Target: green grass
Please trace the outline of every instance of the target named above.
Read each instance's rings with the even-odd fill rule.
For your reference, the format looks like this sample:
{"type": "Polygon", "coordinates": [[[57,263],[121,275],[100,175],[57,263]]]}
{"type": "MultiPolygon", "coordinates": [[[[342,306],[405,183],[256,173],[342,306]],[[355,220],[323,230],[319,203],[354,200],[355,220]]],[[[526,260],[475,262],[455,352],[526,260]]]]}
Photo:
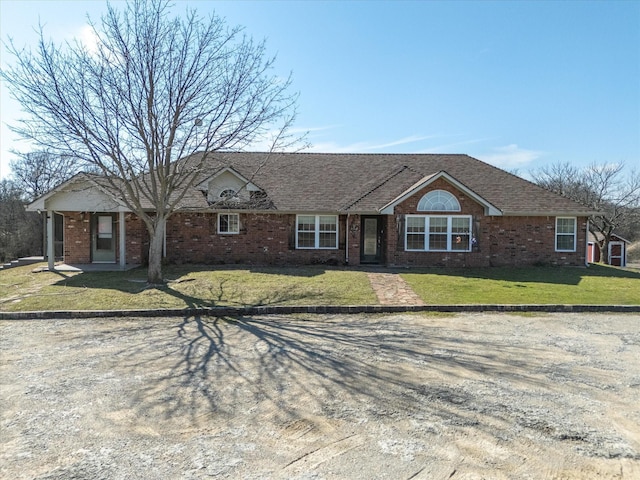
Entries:
{"type": "MultiPolygon", "coordinates": [[[[161,288],[147,287],[145,269],[120,272],[59,273],[32,273],[33,265],[0,272],[0,311],[72,310],[96,310],[270,305],[353,305],[378,303],[364,271],[345,269],[326,269],[321,267],[271,268],[228,268],[185,266],[166,266],[164,273],[169,282],[161,288]]],[[[513,268],[405,270],[398,272],[427,304],[607,304],[640,305],[640,272],[598,265],[587,268],[513,268]]]]}
{"type": "Polygon", "coordinates": [[[587,304],[636,305],[640,304],[640,272],[601,265],[592,265],[588,268],[555,267],[447,269],[418,270],[400,274],[427,304],[587,304]]]}
{"type": "Polygon", "coordinates": [[[10,269],[0,273],[0,310],[12,311],[63,310],[96,310],[230,306],[275,305],[335,305],[376,304],[377,300],[365,273],[360,271],[328,270],[318,267],[235,269],[190,266],[184,267],[165,267],[164,274],[169,283],[161,288],[149,288],[145,282],[146,270],[140,269],[124,272],[52,273],[48,272],[32,273],[33,266],[10,269]]]}

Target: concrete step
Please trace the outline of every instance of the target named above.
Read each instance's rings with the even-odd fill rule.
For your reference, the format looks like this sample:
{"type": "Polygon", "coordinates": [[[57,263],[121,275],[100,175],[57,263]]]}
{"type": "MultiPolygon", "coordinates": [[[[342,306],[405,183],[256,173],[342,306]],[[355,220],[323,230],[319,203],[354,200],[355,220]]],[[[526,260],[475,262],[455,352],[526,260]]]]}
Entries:
{"type": "Polygon", "coordinates": [[[20,266],[23,266],[32,264],[42,262],[44,261],[44,257],[40,256],[32,256],[30,257],[25,257],[2,264],[0,264],[0,270],[4,270],[20,266]]]}

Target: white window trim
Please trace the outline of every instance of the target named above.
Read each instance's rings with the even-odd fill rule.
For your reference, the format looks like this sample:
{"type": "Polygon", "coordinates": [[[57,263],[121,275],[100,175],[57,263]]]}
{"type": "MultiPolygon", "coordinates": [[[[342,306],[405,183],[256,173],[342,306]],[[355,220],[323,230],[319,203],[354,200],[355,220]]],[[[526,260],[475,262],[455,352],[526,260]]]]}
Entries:
{"type": "MultiPolygon", "coordinates": [[[[339,247],[339,219],[337,215],[325,214],[321,214],[317,215],[313,214],[300,214],[296,216],[295,233],[296,249],[305,250],[337,250],[339,247]],[[315,222],[314,233],[314,247],[303,247],[299,246],[299,235],[298,222],[300,216],[314,217],[315,222]],[[320,247],[320,233],[333,233],[331,232],[320,232],[320,217],[334,217],[336,226],[335,237],[335,247],[320,247]]],[[[303,232],[307,234],[311,232],[303,232]]]]}
{"type": "Polygon", "coordinates": [[[555,225],[554,246],[556,252],[575,252],[577,244],[577,217],[556,217],[555,225]],[[568,219],[573,220],[573,234],[565,233],[558,233],[558,219],[568,219]],[[558,240],[559,236],[568,236],[572,234],[573,240],[573,249],[558,249],[558,240]]]}
{"type": "Polygon", "coordinates": [[[239,214],[237,213],[218,213],[218,217],[217,226],[218,234],[223,235],[236,235],[240,233],[240,223],[239,214]],[[235,216],[237,219],[237,226],[238,230],[236,231],[221,231],[220,227],[221,225],[221,218],[223,215],[230,216],[235,216]]]}
{"type": "MultiPolygon", "coordinates": [[[[405,251],[416,252],[446,252],[451,253],[468,252],[472,252],[472,244],[471,239],[473,236],[471,231],[472,227],[472,217],[469,215],[434,215],[424,214],[416,215],[412,214],[410,215],[406,215],[405,222],[405,251]],[[441,249],[433,250],[429,249],[429,218],[447,218],[447,250],[441,249]],[[452,249],[452,239],[453,237],[452,226],[454,218],[463,218],[468,219],[470,229],[469,234],[469,243],[467,249],[462,250],[458,249],[452,249]],[[408,231],[408,218],[424,218],[425,222],[425,230],[422,234],[424,238],[424,249],[412,249],[408,248],[408,237],[410,233],[408,231]]],[[[412,235],[416,235],[416,233],[411,233],[412,235]]]]}

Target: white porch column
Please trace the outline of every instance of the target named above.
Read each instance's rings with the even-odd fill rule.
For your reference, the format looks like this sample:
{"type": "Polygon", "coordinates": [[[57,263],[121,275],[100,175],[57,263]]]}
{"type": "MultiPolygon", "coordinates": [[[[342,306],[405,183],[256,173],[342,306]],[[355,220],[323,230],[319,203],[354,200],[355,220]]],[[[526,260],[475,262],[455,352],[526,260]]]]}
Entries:
{"type": "Polygon", "coordinates": [[[125,217],[125,212],[121,211],[119,213],[119,265],[122,269],[126,268],[126,237],[125,224],[126,226],[125,217]]]}
{"type": "Polygon", "coordinates": [[[48,267],[49,271],[54,271],[55,267],[55,262],[54,239],[54,211],[47,211],[47,251],[48,267]]]}

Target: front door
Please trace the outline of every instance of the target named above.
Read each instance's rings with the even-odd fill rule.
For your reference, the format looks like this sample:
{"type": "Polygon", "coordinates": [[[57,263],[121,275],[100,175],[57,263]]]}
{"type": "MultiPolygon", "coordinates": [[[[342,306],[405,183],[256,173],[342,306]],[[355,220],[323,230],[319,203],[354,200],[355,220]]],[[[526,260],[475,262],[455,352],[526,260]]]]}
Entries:
{"type": "Polygon", "coordinates": [[[361,263],[376,264],[380,263],[382,260],[383,244],[383,226],[382,217],[374,216],[361,216],[361,263]]]}
{"type": "Polygon", "coordinates": [[[92,217],[92,263],[115,263],[116,259],[114,217],[109,214],[94,214],[92,217]]]}

